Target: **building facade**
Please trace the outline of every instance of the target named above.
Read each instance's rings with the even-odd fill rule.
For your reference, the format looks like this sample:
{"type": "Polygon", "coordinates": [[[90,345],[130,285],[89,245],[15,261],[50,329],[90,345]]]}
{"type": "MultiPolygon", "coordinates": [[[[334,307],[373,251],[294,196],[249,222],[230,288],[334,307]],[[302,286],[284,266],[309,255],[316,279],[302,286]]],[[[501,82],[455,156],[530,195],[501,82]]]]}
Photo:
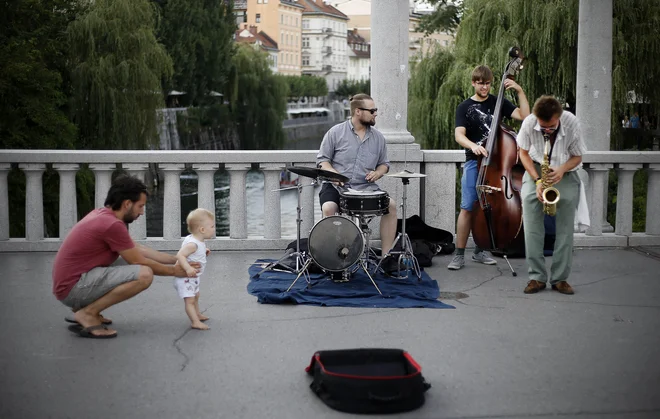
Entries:
{"type": "Polygon", "coordinates": [[[302,35],[302,73],[306,74],[325,77],[329,91],[333,92],[340,82],[347,78],[348,58],[348,51],[346,35],[348,17],[332,6],[322,0],[299,0],[300,5],[304,5],[302,35]]]}
{"type": "Polygon", "coordinates": [[[362,81],[370,79],[371,72],[370,57],[371,53],[370,48],[370,44],[363,37],[359,35],[357,29],[347,30],[348,56],[348,61],[347,78],[350,80],[358,80],[362,81]]]}
{"type": "Polygon", "coordinates": [[[243,29],[238,29],[235,34],[235,42],[240,43],[244,43],[253,45],[268,54],[268,58],[271,71],[274,73],[278,73],[278,65],[279,51],[277,42],[270,37],[263,31],[258,31],[257,26],[249,26],[246,24],[242,24],[243,29]]]}
{"type": "Polygon", "coordinates": [[[298,1],[294,0],[247,0],[247,23],[251,26],[256,26],[259,32],[263,31],[276,41],[279,48],[277,64],[278,73],[289,75],[301,75],[301,34],[303,5],[298,1]]]}

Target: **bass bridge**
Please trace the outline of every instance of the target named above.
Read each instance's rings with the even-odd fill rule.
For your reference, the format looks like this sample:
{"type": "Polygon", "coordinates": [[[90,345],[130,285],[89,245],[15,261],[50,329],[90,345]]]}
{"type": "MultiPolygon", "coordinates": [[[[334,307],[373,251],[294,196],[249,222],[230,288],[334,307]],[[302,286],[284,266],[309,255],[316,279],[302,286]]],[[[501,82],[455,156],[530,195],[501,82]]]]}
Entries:
{"type": "Polygon", "coordinates": [[[501,192],[503,188],[500,188],[488,185],[477,185],[477,190],[483,193],[486,193],[491,194],[494,192],[501,192]]]}

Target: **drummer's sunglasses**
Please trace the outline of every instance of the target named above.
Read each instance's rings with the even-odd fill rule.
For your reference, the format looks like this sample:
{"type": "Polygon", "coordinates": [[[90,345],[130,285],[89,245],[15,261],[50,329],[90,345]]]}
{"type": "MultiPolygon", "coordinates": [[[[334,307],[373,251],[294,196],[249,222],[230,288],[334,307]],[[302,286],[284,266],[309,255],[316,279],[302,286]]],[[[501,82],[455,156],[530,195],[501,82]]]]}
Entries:
{"type": "Polygon", "coordinates": [[[357,108],[364,111],[369,111],[372,115],[378,111],[378,109],[376,108],[369,109],[365,108],[357,108]]]}

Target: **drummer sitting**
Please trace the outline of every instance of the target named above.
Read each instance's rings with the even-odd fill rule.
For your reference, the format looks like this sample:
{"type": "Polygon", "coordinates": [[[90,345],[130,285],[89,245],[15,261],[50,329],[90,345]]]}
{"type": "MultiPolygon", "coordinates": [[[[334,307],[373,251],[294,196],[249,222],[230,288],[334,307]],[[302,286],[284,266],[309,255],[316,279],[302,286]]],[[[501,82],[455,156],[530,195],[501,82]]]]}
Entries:
{"type": "MultiPolygon", "coordinates": [[[[344,186],[361,191],[379,191],[380,189],[375,182],[388,172],[390,164],[387,155],[386,141],[381,132],[374,128],[377,109],[372,98],[366,94],[357,94],[350,99],[351,115],[350,119],[334,126],[324,135],[317,158],[317,165],[320,169],[339,173],[350,179],[344,186]]],[[[382,254],[386,255],[391,248],[396,234],[397,223],[396,204],[390,197],[388,213],[382,216],[380,227],[382,254]]],[[[319,194],[320,203],[324,217],[339,213],[340,194],[332,183],[324,183],[319,194]]],[[[394,257],[388,257],[381,265],[386,272],[392,272],[397,271],[397,263],[394,257]]]]}

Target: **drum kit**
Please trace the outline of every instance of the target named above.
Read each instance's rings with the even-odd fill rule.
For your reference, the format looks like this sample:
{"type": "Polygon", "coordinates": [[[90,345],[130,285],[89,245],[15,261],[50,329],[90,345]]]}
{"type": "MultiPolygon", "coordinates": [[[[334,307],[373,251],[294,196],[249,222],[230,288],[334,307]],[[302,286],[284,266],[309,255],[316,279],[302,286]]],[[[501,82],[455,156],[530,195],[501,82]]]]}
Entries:
{"type": "Polygon", "coordinates": [[[274,191],[298,189],[296,250],[290,250],[281,258],[265,266],[255,277],[259,277],[264,271],[284,269],[297,275],[287,290],[288,293],[302,275],[306,279],[308,289],[312,284],[308,268],[313,262],[337,282],[347,282],[351,275],[361,269],[365,272],[380,295],[382,294],[371,274],[377,272],[386,256],[393,257],[397,260],[398,271],[389,275],[399,279],[408,278],[407,268],[402,271],[401,266],[410,266],[419,280],[421,280],[421,271],[417,260],[412,251],[412,246],[405,229],[407,189],[410,179],[427,176],[406,170],[385,176],[399,178],[403,181],[402,210],[402,230],[396,237],[391,250],[379,259],[369,243],[371,234],[369,223],[376,217],[388,214],[389,209],[389,195],[383,191],[359,191],[339,186],[349,181],[347,177],[338,173],[317,168],[299,167],[287,167],[290,172],[313,179],[311,184],[303,185],[300,181],[297,186],[275,189],[274,191]],[[309,234],[307,252],[301,250],[301,200],[302,188],[316,185],[328,182],[333,183],[340,193],[340,215],[326,216],[315,224],[309,234]],[[284,264],[285,260],[292,260],[296,263],[284,264]],[[400,250],[393,249],[400,241],[400,250]]]}

